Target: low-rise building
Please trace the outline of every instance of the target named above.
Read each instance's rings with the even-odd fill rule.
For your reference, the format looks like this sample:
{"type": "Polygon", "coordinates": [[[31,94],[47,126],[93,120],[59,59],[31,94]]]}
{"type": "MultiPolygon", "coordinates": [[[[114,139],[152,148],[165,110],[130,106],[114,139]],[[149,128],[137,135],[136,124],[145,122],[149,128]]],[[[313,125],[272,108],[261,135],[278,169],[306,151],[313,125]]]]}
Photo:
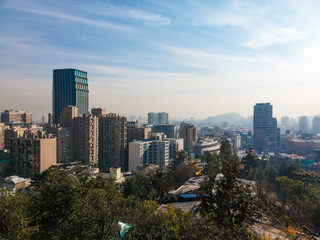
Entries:
{"type": "Polygon", "coordinates": [[[198,142],[194,144],[194,149],[195,157],[197,158],[202,156],[206,151],[211,152],[219,152],[221,144],[216,140],[208,138],[200,138],[198,142]]]}
{"type": "Polygon", "coordinates": [[[17,176],[13,175],[15,176],[11,176],[4,179],[2,183],[3,187],[4,187],[8,190],[14,193],[18,190],[23,189],[31,185],[31,179],[29,178],[24,178],[17,176]]]}

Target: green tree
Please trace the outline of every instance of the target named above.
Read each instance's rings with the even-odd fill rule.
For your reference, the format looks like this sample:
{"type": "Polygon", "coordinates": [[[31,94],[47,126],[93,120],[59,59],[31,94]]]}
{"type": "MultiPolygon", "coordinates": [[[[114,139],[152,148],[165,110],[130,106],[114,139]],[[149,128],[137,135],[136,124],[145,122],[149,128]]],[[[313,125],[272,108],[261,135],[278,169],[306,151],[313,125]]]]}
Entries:
{"type": "Polygon", "coordinates": [[[139,216],[133,224],[134,227],[129,230],[127,238],[130,239],[148,239],[152,240],[161,239],[197,239],[197,229],[196,224],[193,222],[191,213],[185,213],[180,209],[176,209],[169,205],[166,207],[159,210],[159,205],[152,201],[146,201],[139,206],[139,210],[136,212],[139,216]]]}
{"type": "Polygon", "coordinates": [[[222,167],[221,174],[217,175],[210,175],[208,180],[202,186],[203,191],[200,195],[201,202],[199,208],[200,213],[218,226],[219,230],[224,233],[224,239],[237,239],[247,237],[246,224],[252,222],[256,217],[260,216],[261,203],[258,197],[258,192],[254,184],[245,185],[241,181],[237,179],[240,171],[240,163],[237,157],[231,154],[228,143],[224,142],[222,145],[221,153],[219,157],[222,167]]]}
{"type": "Polygon", "coordinates": [[[59,236],[64,239],[106,239],[119,236],[119,227],[118,223],[121,219],[120,218],[122,209],[121,208],[123,200],[119,190],[116,187],[109,183],[108,188],[97,188],[89,189],[81,195],[76,197],[73,202],[69,214],[59,223],[59,236]]]}
{"type": "Polygon", "coordinates": [[[59,172],[58,168],[49,168],[44,174],[45,176],[37,188],[37,193],[35,198],[33,198],[33,204],[35,207],[35,214],[40,222],[43,226],[52,226],[57,224],[64,216],[68,215],[70,209],[77,189],[79,185],[77,178],[64,172],[59,172]]]}
{"type": "Polygon", "coordinates": [[[207,151],[206,151],[202,157],[202,162],[205,162],[205,166],[203,170],[203,173],[207,175],[213,174],[217,174],[221,172],[221,165],[218,156],[218,154],[214,152],[215,153],[211,153],[207,151]]]}
{"type": "Polygon", "coordinates": [[[0,239],[27,239],[28,235],[24,228],[29,224],[30,220],[29,216],[30,198],[26,196],[19,192],[12,194],[0,185],[0,239]]]}

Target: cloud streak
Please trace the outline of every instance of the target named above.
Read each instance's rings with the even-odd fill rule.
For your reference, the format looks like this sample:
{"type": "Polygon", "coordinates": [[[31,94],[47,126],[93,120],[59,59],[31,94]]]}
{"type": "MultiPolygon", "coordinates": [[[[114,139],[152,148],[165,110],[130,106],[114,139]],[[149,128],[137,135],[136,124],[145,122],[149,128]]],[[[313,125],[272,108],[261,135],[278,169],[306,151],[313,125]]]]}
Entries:
{"type": "Polygon", "coordinates": [[[125,31],[134,31],[131,28],[105,21],[94,20],[92,19],[81,17],[69,14],[66,14],[58,12],[44,10],[38,9],[32,9],[23,7],[11,6],[5,6],[5,8],[13,10],[18,11],[44,16],[61,19],[63,20],[72,21],[85,24],[114,30],[125,31]]]}

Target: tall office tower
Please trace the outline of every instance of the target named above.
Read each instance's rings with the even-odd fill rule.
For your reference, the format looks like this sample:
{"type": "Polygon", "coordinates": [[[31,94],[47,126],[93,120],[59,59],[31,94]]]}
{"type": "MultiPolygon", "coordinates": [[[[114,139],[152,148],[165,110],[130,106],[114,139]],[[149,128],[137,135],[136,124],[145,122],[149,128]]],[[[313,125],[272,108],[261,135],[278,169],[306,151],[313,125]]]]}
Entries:
{"type": "Polygon", "coordinates": [[[160,125],[155,125],[152,127],[152,131],[157,132],[163,132],[167,137],[168,138],[176,138],[177,136],[177,129],[176,125],[168,124],[162,124],[160,125]]]}
{"type": "Polygon", "coordinates": [[[91,111],[91,113],[93,116],[102,117],[106,116],[106,109],[102,108],[92,108],[91,111]]]}
{"type": "Polygon", "coordinates": [[[285,116],[281,118],[281,127],[288,128],[289,128],[290,122],[290,120],[288,116],[285,116]]]}
{"type": "Polygon", "coordinates": [[[51,135],[39,135],[35,136],[29,136],[14,138],[10,138],[10,159],[12,166],[12,173],[19,176],[24,177],[34,177],[39,174],[48,169],[52,165],[56,164],[56,138],[51,135]]]}
{"type": "Polygon", "coordinates": [[[4,123],[9,123],[18,122],[28,124],[32,124],[32,113],[30,113],[24,110],[5,110],[5,111],[1,113],[1,122],[4,123]]]}
{"type": "Polygon", "coordinates": [[[147,139],[148,137],[148,133],[151,132],[151,128],[149,127],[145,127],[139,126],[139,122],[137,121],[130,121],[132,122],[127,122],[127,144],[134,141],[135,140],[140,140],[147,139]]]}
{"type": "Polygon", "coordinates": [[[4,150],[5,142],[4,133],[5,127],[4,123],[0,123],[0,150],[4,150]]]}
{"type": "Polygon", "coordinates": [[[300,134],[304,134],[308,133],[308,117],[306,116],[301,116],[299,119],[299,132],[300,134]]]}
{"type": "Polygon", "coordinates": [[[98,146],[99,148],[98,141],[99,141],[98,136],[98,118],[94,116],[90,115],[84,115],[80,117],[75,117],[73,120],[72,131],[73,145],[72,143],[73,159],[75,161],[80,161],[84,164],[92,166],[96,166],[98,163],[98,146]]]}
{"type": "Polygon", "coordinates": [[[161,124],[167,124],[169,122],[168,117],[168,113],[163,112],[157,113],[151,112],[149,113],[148,114],[148,124],[156,125],[161,124]]]}
{"type": "Polygon", "coordinates": [[[186,123],[183,128],[181,132],[181,138],[185,139],[184,140],[184,150],[188,152],[194,151],[193,150],[194,145],[197,140],[197,128],[193,125],[186,123]]]}
{"type": "Polygon", "coordinates": [[[277,127],[277,119],[272,117],[272,105],[269,103],[257,103],[254,107],[254,122],[253,120],[254,128],[254,146],[256,150],[260,152],[264,150],[278,151],[280,139],[280,131],[277,127]]]}
{"type": "Polygon", "coordinates": [[[319,116],[315,116],[313,119],[312,132],[314,134],[319,134],[320,132],[320,118],[319,116]]]}
{"type": "Polygon", "coordinates": [[[108,114],[104,117],[100,117],[99,120],[99,170],[102,172],[108,172],[110,167],[120,167],[124,171],[128,171],[127,150],[127,122],[126,117],[123,117],[116,114],[108,114]]]}
{"type": "Polygon", "coordinates": [[[53,83],[52,100],[52,104],[53,124],[57,124],[63,108],[70,105],[77,106],[79,114],[87,114],[88,110],[89,94],[87,72],[75,69],[54,69],[53,72],[53,83]]]}
{"type": "Polygon", "coordinates": [[[78,108],[76,106],[68,105],[70,106],[63,107],[61,113],[59,122],[62,127],[72,127],[73,119],[76,117],[78,117],[78,108]]]}

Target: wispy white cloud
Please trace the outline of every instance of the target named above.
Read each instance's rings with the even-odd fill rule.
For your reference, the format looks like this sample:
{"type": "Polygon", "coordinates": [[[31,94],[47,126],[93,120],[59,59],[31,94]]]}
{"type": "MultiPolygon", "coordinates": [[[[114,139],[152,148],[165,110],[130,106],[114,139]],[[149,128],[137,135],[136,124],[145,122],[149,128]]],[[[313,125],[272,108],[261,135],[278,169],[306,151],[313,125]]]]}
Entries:
{"type": "Polygon", "coordinates": [[[107,5],[102,9],[104,10],[100,10],[94,9],[95,12],[99,11],[102,14],[107,16],[120,18],[124,19],[141,20],[145,21],[152,24],[161,25],[171,25],[172,20],[168,17],[165,17],[159,14],[156,14],[141,10],[137,9],[124,7],[120,8],[113,5],[107,5]]]}
{"type": "Polygon", "coordinates": [[[18,6],[9,6],[5,5],[7,6],[1,6],[5,8],[29,13],[39,15],[56,18],[64,20],[72,21],[90,25],[94,26],[99,27],[117,30],[124,31],[133,31],[133,29],[117,24],[105,21],[95,20],[89,18],[81,17],[69,14],[67,14],[55,11],[51,11],[40,9],[34,9],[18,6]]]}
{"type": "Polygon", "coordinates": [[[253,49],[257,49],[268,46],[279,44],[292,42],[300,40],[305,39],[308,37],[308,32],[300,30],[294,27],[295,28],[288,28],[274,27],[276,28],[262,30],[257,36],[244,42],[243,46],[248,47],[253,49]]]}

